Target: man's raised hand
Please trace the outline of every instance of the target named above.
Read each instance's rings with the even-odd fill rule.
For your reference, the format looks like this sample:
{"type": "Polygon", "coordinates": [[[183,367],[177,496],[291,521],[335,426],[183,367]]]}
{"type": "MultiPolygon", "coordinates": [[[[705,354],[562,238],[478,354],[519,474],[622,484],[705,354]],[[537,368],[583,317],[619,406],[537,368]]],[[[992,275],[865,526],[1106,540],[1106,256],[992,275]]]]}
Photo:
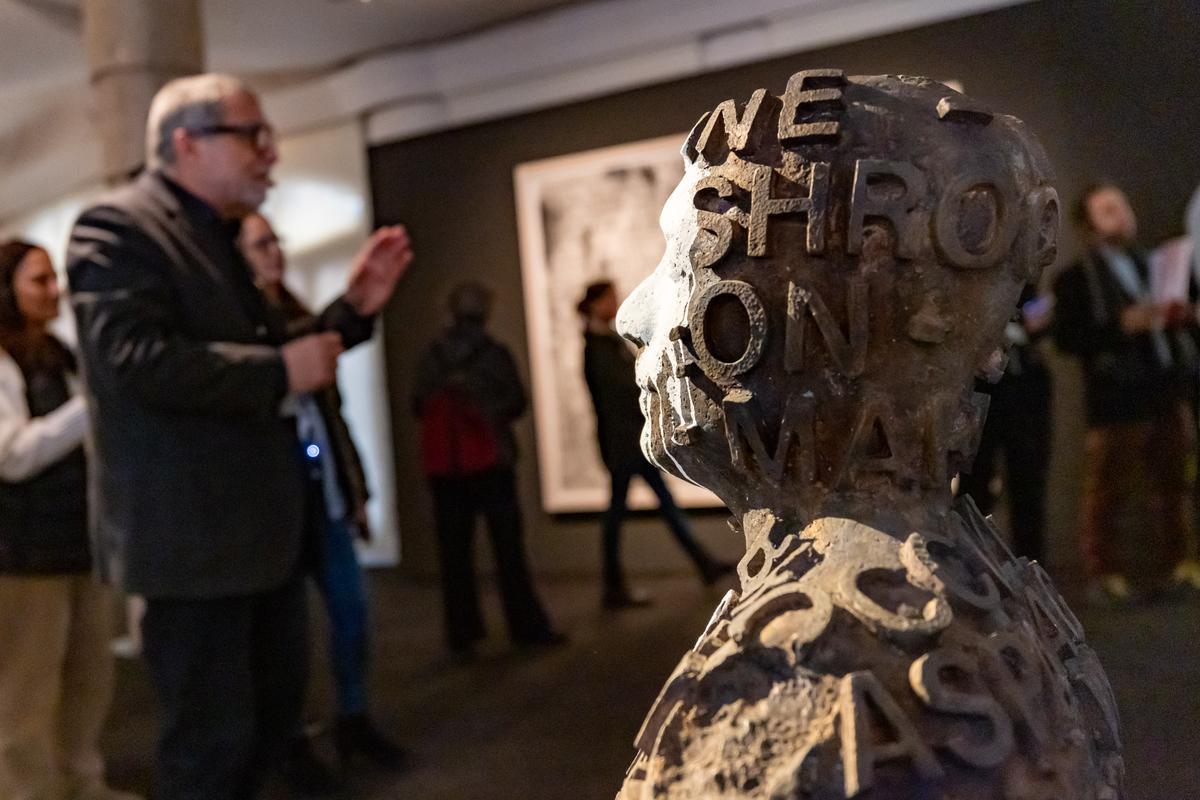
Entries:
{"type": "Polygon", "coordinates": [[[407,270],[414,257],[410,239],[404,227],[398,225],[381,228],[372,235],[357,253],[351,269],[344,298],[347,303],[361,316],[372,316],[380,312],[392,294],[399,279],[407,270]]]}

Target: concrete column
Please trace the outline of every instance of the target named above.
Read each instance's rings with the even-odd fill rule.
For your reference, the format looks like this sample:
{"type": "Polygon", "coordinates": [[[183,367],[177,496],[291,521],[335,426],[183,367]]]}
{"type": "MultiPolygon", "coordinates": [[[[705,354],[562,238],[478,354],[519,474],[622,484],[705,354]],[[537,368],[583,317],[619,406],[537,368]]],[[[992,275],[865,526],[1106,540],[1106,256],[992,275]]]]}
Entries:
{"type": "Polygon", "coordinates": [[[176,77],[204,71],[203,31],[199,0],[173,0],[166,2],[139,0],[82,0],[83,36],[89,64],[97,126],[102,140],[105,178],[111,183],[121,182],[144,164],[145,121],[153,95],[166,82],[176,77]]]}

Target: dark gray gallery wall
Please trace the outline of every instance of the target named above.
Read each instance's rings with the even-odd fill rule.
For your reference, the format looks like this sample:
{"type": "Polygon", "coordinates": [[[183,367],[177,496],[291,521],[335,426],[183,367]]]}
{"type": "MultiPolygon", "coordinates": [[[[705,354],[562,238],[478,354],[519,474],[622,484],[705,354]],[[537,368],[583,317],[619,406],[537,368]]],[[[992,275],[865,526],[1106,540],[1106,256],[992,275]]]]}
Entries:
{"type": "MultiPolygon", "coordinates": [[[[960,80],[969,94],[999,110],[1021,117],[1042,140],[1058,172],[1058,190],[1067,205],[1090,180],[1103,175],[1128,188],[1147,244],[1179,233],[1186,199],[1200,181],[1200,107],[1194,95],[1200,74],[1194,52],[1200,37],[1200,4],[1192,0],[1164,0],[1152,2],[1046,0],[989,13],[462,129],[372,148],[369,161],[377,224],[405,222],[414,238],[419,258],[386,313],[384,323],[406,567],[421,573],[434,567],[430,503],[417,460],[417,435],[408,400],[419,352],[445,320],[440,306],[449,285],[466,278],[484,279],[498,289],[493,332],[512,349],[525,376],[528,372],[512,170],[518,163],[688,130],[699,115],[729,97],[745,100],[759,86],[780,94],[790,73],[806,68],[838,67],[850,74],[899,73],[960,80]]],[[[553,517],[541,513],[532,421],[526,418],[517,430],[524,457],[518,468],[532,560],[539,570],[580,573],[598,569],[597,520],[593,517],[553,517]]],[[[1071,528],[1077,499],[1082,430],[1078,377],[1071,363],[1056,358],[1056,436],[1050,499],[1052,561],[1072,562],[1071,528]]],[[[638,521],[626,534],[627,563],[644,570],[682,568],[685,562],[653,518],[638,521]]],[[[702,537],[732,556],[740,552],[720,513],[697,518],[702,537]]],[[[1064,260],[1078,252],[1070,227],[1064,228],[1064,260]]]]}

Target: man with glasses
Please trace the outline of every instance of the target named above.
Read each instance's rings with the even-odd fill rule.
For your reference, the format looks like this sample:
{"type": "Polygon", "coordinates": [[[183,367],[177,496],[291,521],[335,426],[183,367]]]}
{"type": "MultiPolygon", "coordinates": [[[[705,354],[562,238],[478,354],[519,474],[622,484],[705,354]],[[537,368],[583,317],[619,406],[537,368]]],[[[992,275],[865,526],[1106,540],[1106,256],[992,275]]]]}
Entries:
{"type": "Polygon", "coordinates": [[[316,317],[306,334],[290,339],[282,316],[263,301],[235,244],[240,220],[257,209],[271,184],[270,171],[277,158],[273,136],[255,95],[232,76],[200,75],[168,83],[152,102],[147,129],[147,172],[83,213],[72,234],[68,272],[78,325],[97,465],[91,476],[99,569],[145,599],[144,651],[161,706],[157,796],[165,800],[230,800],[256,797],[263,777],[296,725],[306,685],[307,638],[302,559],[309,494],[289,398],[333,384],[339,352],[365,340],[413,255],[403,227],[376,231],[355,257],[344,294],[316,317]]]}
{"type": "Polygon", "coordinates": [[[274,149],[275,145],[274,128],[268,123],[259,121],[245,124],[216,124],[199,126],[187,130],[193,137],[200,137],[222,135],[231,135],[240,137],[256,150],[263,152],[274,149]]]}

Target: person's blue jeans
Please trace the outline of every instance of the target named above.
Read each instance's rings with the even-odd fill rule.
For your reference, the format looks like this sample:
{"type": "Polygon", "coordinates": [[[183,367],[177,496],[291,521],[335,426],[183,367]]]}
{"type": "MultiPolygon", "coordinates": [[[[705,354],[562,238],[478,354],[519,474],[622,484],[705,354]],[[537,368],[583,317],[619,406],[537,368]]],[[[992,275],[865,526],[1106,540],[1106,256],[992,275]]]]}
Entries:
{"type": "Polygon", "coordinates": [[[364,576],[355,551],[354,542],[357,531],[354,525],[345,520],[327,520],[322,535],[322,559],[317,577],[317,582],[329,617],[330,635],[330,658],[338,696],[339,715],[365,714],[367,710],[367,687],[366,682],[369,641],[369,624],[364,576]]]}

